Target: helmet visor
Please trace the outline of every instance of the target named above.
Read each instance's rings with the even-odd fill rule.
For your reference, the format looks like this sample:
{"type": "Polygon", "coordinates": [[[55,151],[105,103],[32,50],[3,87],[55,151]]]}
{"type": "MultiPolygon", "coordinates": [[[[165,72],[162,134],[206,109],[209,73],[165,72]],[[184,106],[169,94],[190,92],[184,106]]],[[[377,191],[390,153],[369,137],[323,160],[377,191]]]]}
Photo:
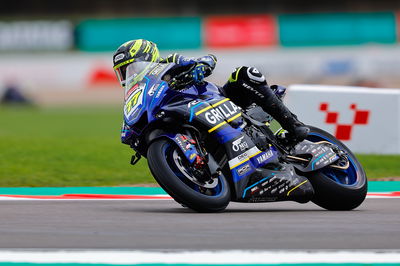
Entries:
{"type": "Polygon", "coordinates": [[[143,79],[145,75],[149,72],[149,70],[153,68],[156,64],[151,62],[142,61],[140,62],[134,62],[128,65],[125,71],[126,75],[126,78],[124,82],[125,82],[126,86],[125,86],[128,90],[143,79]]]}
{"type": "Polygon", "coordinates": [[[125,66],[127,65],[123,66],[114,70],[119,82],[122,87],[124,87],[126,83],[126,72],[127,66],[125,66]]]}

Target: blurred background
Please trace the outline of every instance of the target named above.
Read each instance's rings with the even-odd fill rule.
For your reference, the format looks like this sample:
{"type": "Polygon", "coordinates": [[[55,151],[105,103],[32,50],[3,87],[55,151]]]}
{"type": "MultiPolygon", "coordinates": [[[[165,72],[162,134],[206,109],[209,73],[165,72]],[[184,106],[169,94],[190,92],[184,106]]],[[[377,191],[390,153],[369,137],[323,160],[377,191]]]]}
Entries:
{"type": "MultiPolygon", "coordinates": [[[[318,84],[362,86],[374,88],[400,88],[400,47],[399,42],[400,0],[337,0],[333,1],[257,0],[235,1],[218,0],[149,0],[143,1],[73,0],[65,1],[43,0],[2,1],[0,11],[0,100],[4,103],[25,103],[32,107],[27,109],[0,107],[0,186],[61,186],[118,185],[154,182],[143,160],[136,169],[129,165],[131,151],[128,146],[120,144],[119,130],[122,120],[123,93],[112,70],[112,55],[119,45],[128,40],[142,38],[156,42],[163,56],[175,51],[194,58],[211,52],[218,57],[218,64],[210,80],[222,85],[235,67],[243,65],[255,66],[264,72],[270,84],[318,84]]],[[[370,177],[400,176],[398,157],[367,156],[359,155],[370,177]]],[[[368,128],[363,125],[355,128],[368,128]]],[[[345,109],[352,112],[346,104],[345,109]]],[[[322,122],[324,113],[320,112],[322,122]]]]}
{"type": "Polygon", "coordinates": [[[277,83],[285,85],[296,83],[345,85],[356,85],[372,87],[400,87],[400,51],[398,43],[398,30],[400,2],[391,0],[317,1],[274,0],[220,1],[205,0],[201,1],[161,0],[133,1],[124,0],[116,1],[81,1],[21,0],[3,2],[0,11],[0,96],[8,87],[17,87],[23,92],[42,104],[83,103],[119,103],[121,94],[112,70],[111,55],[120,44],[130,39],[145,38],[157,43],[164,56],[171,52],[179,52],[189,56],[198,56],[213,52],[219,60],[215,73],[211,80],[223,84],[234,67],[242,65],[254,65],[264,71],[270,83],[277,83]]]}

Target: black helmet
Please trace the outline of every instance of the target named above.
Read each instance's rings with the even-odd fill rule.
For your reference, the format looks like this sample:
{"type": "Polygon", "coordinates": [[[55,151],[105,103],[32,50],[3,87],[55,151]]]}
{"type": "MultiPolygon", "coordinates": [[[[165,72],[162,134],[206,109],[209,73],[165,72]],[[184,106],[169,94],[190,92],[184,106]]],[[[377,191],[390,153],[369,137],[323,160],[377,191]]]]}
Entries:
{"type": "Polygon", "coordinates": [[[150,62],[159,62],[160,58],[158,49],[155,43],[142,39],[128,41],[121,45],[116,51],[113,56],[114,70],[121,85],[121,86],[125,86],[126,73],[126,69],[129,64],[135,62],[145,61],[150,62]]]}

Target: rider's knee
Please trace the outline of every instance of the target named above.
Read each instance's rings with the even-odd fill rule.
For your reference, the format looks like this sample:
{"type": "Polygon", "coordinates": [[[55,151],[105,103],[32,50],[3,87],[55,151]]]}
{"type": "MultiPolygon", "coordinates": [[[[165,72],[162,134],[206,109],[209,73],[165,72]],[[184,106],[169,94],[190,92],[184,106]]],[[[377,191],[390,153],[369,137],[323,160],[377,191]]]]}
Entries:
{"type": "Polygon", "coordinates": [[[243,66],[235,69],[231,74],[229,78],[228,82],[233,83],[239,83],[243,82],[248,83],[255,85],[259,85],[263,86],[267,85],[267,82],[264,75],[255,67],[251,67],[243,66]]]}
{"type": "Polygon", "coordinates": [[[264,76],[257,68],[253,67],[242,66],[235,69],[231,74],[229,78],[227,83],[221,88],[223,94],[227,97],[234,101],[238,105],[245,108],[256,101],[254,98],[260,97],[263,98],[265,93],[264,90],[269,89],[266,80],[264,76]]]}

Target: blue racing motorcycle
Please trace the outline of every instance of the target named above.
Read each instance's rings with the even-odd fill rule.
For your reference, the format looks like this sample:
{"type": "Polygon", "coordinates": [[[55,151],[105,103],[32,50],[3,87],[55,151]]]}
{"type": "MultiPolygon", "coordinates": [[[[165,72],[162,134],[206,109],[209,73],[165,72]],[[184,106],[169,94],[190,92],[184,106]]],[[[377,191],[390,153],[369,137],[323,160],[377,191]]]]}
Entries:
{"type": "Polygon", "coordinates": [[[130,145],[136,152],[131,161],[133,165],[143,156],[147,158],[149,167],[158,184],[177,202],[198,212],[216,212],[224,210],[230,201],[241,202],[260,202],[293,201],[304,203],[311,201],[327,210],[350,210],[356,208],[364,201],[367,191],[367,180],[363,168],[354,155],[345,145],[328,133],[315,127],[310,126],[311,131],[307,139],[294,146],[286,145],[279,134],[274,134],[268,125],[273,119],[257,105],[243,110],[227,98],[223,97],[214,84],[206,82],[194,84],[185,78],[192,69],[173,77],[169,74],[174,67],[173,63],[159,63],[137,62],[128,65],[125,92],[123,142],[130,145]]]}

